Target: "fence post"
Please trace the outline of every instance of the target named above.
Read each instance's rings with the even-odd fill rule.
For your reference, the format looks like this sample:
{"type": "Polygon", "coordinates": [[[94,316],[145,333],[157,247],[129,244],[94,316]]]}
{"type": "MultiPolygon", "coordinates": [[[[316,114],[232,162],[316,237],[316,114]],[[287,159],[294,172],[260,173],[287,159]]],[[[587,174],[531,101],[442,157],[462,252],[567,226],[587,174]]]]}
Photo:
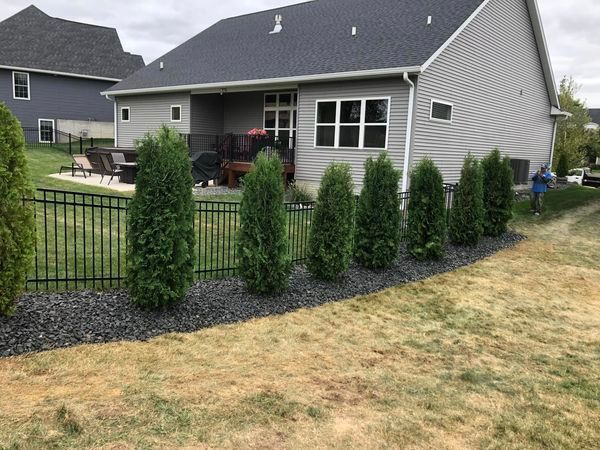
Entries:
{"type": "Polygon", "coordinates": [[[94,139],[92,136],[90,139],[91,143],[90,141],[90,147],[92,147],[93,149],[94,145],[94,139]]]}
{"type": "Polygon", "coordinates": [[[79,153],[82,154],[83,154],[83,140],[80,136],[79,141],[79,145],[80,149],[79,153]]]}
{"type": "Polygon", "coordinates": [[[69,154],[72,155],[72,135],[70,132],[68,136],[69,140],[69,154]]]}

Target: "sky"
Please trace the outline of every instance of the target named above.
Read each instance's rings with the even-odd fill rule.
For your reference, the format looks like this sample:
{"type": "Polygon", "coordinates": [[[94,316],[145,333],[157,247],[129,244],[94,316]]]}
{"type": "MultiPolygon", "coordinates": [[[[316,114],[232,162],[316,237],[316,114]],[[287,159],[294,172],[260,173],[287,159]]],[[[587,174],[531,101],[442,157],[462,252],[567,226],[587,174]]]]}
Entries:
{"type": "MultiPolygon", "coordinates": [[[[151,62],[222,18],[298,3],[293,0],[225,0],[214,1],[182,0],[146,0],[142,1],[104,0],[100,1],[64,0],[36,0],[35,5],[50,16],[117,28],[125,50],[143,56],[146,63],[151,62]]],[[[600,40],[597,35],[600,24],[600,0],[538,0],[541,11],[557,84],[563,76],[572,76],[580,86],[579,96],[590,107],[600,108],[600,40]]],[[[32,0],[0,0],[0,21],[28,6],[32,0]]]]}

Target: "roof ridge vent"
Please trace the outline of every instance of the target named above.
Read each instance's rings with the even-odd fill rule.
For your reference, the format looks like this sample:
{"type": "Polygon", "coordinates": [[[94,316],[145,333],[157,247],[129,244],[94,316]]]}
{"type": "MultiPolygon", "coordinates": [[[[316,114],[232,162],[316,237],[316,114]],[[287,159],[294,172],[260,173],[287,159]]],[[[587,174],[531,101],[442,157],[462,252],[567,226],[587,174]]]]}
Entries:
{"type": "Polygon", "coordinates": [[[428,16],[427,21],[427,25],[431,25],[432,23],[432,16],[428,16]]]}
{"type": "Polygon", "coordinates": [[[275,24],[274,29],[268,34],[276,34],[281,32],[282,28],[281,21],[282,23],[282,15],[278,14],[276,15],[275,16],[275,24]]]}

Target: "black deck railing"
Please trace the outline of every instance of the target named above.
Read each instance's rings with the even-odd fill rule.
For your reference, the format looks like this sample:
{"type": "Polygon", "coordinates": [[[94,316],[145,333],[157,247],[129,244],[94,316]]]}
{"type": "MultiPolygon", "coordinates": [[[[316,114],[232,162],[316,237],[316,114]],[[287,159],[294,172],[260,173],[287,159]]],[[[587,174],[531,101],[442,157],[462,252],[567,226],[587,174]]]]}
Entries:
{"type": "Polygon", "coordinates": [[[70,154],[79,153],[83,153],[88,149],[97,146],[101,146],[114,147],[114,139],[87,137],[82,137],[55,129],[48,131],[44,131],[40,134],[39,128],[29,127],[22,127],[27,146],[31,148],[43,148],[50,147],[65,151],[70,154]]]}
{"type": "Polygon", "coordinates": [[[264,151],[272,155],[274,154],[278,155],[284,164],[295,164],[295,139],[291,137],[290,138],[282,139],[270,136],[254,136],[246,134],[229,134],[221,135],[199,134],[183,134],[191,154],[212,151],[219,153],[223,161],[236,162],[253,162],[259,152],[264,151]]]}

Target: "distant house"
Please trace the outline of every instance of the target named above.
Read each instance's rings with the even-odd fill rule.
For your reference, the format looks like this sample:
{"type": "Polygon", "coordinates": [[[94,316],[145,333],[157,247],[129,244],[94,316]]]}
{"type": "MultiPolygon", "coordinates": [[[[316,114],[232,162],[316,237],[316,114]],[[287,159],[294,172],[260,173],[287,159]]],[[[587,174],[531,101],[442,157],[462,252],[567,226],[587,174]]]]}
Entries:
{"type": "Polygon", "coordinates": [[[100,132],[104,122],[104,133],[112,133],[114,117],[113,102],[103,97],[100,93],[144,66],[143,57],[124,52],[116,29],[74,22],[49,16],[34,6],[30,6],[0,23],[0,101],[5,102],[21,122],[23,127],[37,128],[39,141],[51,141],[55,139],[54,129],[78,134],[92,127],[100,132]]]}
{"type": "Polygon", "coordinates": [[[591,118],[591,119],[590,123],[586,124],[586,129],[591,130],[599,130],[600,128],[600,108],[596,109],[589,109],[588,112],[591,118]]]}
{"type": "Polygon", "coordinates": [[[411,166],[426,156],[432,157],[442,170],[446,182],[458,181],[464,156],[469,152],[481,158],[494,147],[535,167],[551,161],[557,117],[561,111],[536,0],[318,0],[222,20],[104,92],[116,100],[118,111],[116,126],[118,146],[131,147],[135,140],[165,123],[179,130],[196,149],[217,150],[235,158],[247,155],[241,135],[258,126],[294,152],[286,154],[299,182],[316,186],[330,161],[343,161],[352,165],[356,184],[360,187],[365,159],[386,150],[402,173],[406,189],[411,166]]]}

